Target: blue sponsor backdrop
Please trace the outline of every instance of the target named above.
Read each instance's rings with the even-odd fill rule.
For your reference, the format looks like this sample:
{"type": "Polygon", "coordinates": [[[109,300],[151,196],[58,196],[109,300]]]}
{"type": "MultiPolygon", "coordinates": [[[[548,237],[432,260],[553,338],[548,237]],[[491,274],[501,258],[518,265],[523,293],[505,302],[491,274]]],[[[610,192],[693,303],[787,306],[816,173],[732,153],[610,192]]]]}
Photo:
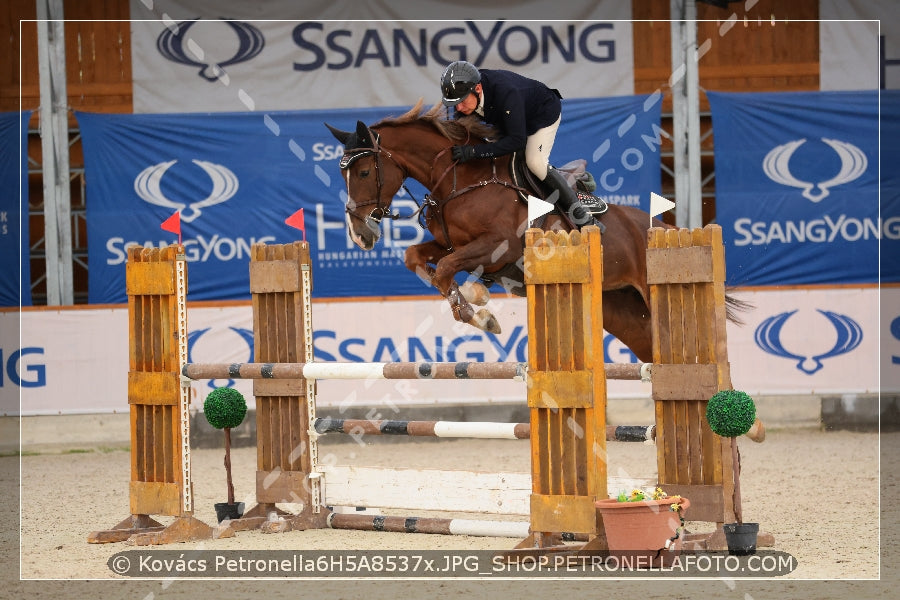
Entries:
{"type": "Polygon", "coordinates": [[[27,129],[31,111],[0,113],[0,191],[0,255],[3,259],[0,263],[0,306],[31,305],[30,290],[26,287],[20,295],[20,281],[30,282],[30,263],[28,217],[27,135],[27,129]]]}
{"type": "MultiPolygon", "coordinates": [[[[124,280],[127,245],[162,246],[177,241],[177,236],[160,229],[160,224],[179,209],[190,277],[189,300],[248,299],[249,248],[254,242],[286,243],[300,238],[300,232],[284,224],[285,219],[303,207],[314,264],[314,296],[323,297],[436,294],[403,266],[403,252],[408,245],[428,239],[414,219],[385,220],[382,240],[371,253],[360,250],[347,238],[344,213],[345,185],[337,164],[343,150],[322,123],[346,130],[354,130],[357,119],[367,123],[405,112],[409,107],[391,108],[249,113],[123,115],[76,113],[83,137],[88,200],[89,303],[125,303],[124,280]]],[[[563,101],[563,120],[552,155],[556,165],[584,157],[602,189],[614,201],[637,203],[647,210],[650,192],[660,190],[659,132],[660,97],[632,96],[563,101]]],[[[394,200],[393,209],[409,216],[417,206],[402,190],[394,200]]],[[[420,200],[426,191],[410,180],[410,191],[420,200]]]]}
{"type": "Polygon", "coordinates": [[[882,169],[879,183],[879,92],[860,92],[740,93],[709,93],[715,140],[717,222],[724,228],[728,281],[732,285],[781,285],[847,283],[873,283],[879,281],[879,242],[881,246],[881,281],[900,281],[899,243],[900,175],[893,167],[900,152],[900,94],[882,92],[882,164],[891,168],[882,169]]]}

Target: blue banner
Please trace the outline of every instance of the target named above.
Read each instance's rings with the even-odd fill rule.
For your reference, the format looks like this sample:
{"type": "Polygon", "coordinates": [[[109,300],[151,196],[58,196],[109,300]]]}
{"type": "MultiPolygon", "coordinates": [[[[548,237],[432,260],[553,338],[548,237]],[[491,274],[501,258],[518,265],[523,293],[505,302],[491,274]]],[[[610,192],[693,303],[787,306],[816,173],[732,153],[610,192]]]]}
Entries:
{"type": "MultiPolygon", "coordinates": [[[[127,246],[159,247],[178,241],[177,236],[159,228],[178,209],[190,276],[189,300],[247,299],[249,250],[254,242],[278,244],[300,239],[301,233],[283,222],[302,207],[315,270],[314,297],[359,297],[436,294],[403,266],[405,247],[430,239],[413,218],[384,221],[382,240],[371,253],[353,246],[346,232],[344,209],[346,193],[338,162],[344,150],[322,123],[346,130],[354,130],[357,119],[370,124],[390,115],[401,115],[409,107],[288,112],[145,115],[77,113],[83,139],[86,172],[89,269],[89,303],[125,303],[124,278],[127,246]]],[[[583,157],[600,185],[598,195],[610,195],[610,200],[647,206],[650,191],[659,190],[659,102],[648,103],[645,96],[564,101],[563,120],[552,155],[555,165],[583,157]]],[[[405,216],[414,213],[416,203],[401,189],[391,207],[405,216]]],[[[414,181],[407,181],[411,193],[421,201],[426,191],[414,181]]]]}
{"type": "Polygon", "coordinates": [[[27,133],[31,111],[0,113],[0,199],[0,256],[4,257],[0,266],[0,306],[31,306],[30,283],[30,265],[28,215],[27,133]],[[24,290],[20,286],[20,282],[25,282],[24,290]]]}
{"type": "MultiPolygon", "coordinates": [[[[879,97],[877,91],[852,92],[744,93],[708,93],[712,112],[715,149],[717,222],[723,227],[729,285],[784,285],[870,283],[900,280],[898,260],[882,261],[879,274],[879,244],[882,258],[900,256],[898,212],[900,208],[900,175],[893,169],[883,169],[879,180],[879,97]]],[[[898,94],[882,94],[882,158],[900,153],[900,137],[884,133],[898,128],[898,94]]]]}

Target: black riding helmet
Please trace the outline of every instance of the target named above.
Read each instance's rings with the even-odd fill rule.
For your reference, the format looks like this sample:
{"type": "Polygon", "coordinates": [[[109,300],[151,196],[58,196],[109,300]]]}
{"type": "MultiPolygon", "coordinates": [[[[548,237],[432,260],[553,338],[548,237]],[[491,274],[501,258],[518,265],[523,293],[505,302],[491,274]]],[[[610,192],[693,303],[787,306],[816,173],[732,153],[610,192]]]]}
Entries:
{"type": "Polygon", "coordinates": [[[445,69],[441,77],[442,102],[445,106],[454,107],[466,98],[480,81],[481,77],[477,68],[471,63],[464,61],[455,61],[445,69]]]}

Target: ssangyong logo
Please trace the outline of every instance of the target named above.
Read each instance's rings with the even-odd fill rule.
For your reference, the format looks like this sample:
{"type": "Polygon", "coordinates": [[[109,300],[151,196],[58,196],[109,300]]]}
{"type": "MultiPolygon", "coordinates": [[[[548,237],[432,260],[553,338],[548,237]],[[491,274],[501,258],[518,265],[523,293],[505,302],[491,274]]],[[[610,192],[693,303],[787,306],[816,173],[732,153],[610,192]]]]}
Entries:
{"type": "Polygon", "coordinates": [[[798,311],[796,310],[780,313],[764,320],[755,330],[755,342],[764,351],[776,356],[796,361],[797,369],[809,375],[813,374],[822,369],[824,360],[850,352],[859,346],[863,338],[862,328],[858,323],[848,316],[829,311],[816,309],[818,312],[826,317],[836,332],[836,340],[832,348],[823,353],[808,356],[789,351],[784,346],[782,340],[782,329],[786,322],[798,311]]]}
{"type": "Polygon", "coordinates": [[[157,39],[157,48],[161,55],[174,62],[200,68],[198,75],[207,81],[216,82],[225,74],[225,67],[250,60],[259,54],[265,46],[265,38],[260,30],[246,22],[227,20],[222,20],[237,36],[238,46],[231,57],[223,61],[211,62],[204,60],[208,53],[188,36],[188,31],[198,22],[198,19],[181,22],[164,30],[157,39]]]}
{"type": "Polygon", "coordinates": [[[206,198],[190,203],[177,202],[166,197],[161,190],[160,185],[163,176],[170,167],[178,161],[172,160],[156,164],[146,168],[135,178],[134,189],[137,195],[143,200],[149,203],[174,210],[181,211],[181,221],[189,223],[199,217],[204,208],[225,202],[235,195],[239,187],[239,182],[237,176],[225,166],[195,159],[191,161],[208,174],[212,182],[212,189],[206,198]]]}
{"type": "Polygon", "coordinates": [[[837,174],[828,180],[817,182],[802,181],[794,176],[791,172],[789,166],[790,159],[796,150],[808,140],[801,138],[775,147],[766,155],[763,161],[763,170],[770,179],[780,184],[802,189],[802,195],[813,202],[818,202],[830,194],[830,188],[849,183],[860,177],[866,170],[868,162],[865,154],[860,148],[850,143],[834,139],[820,138],[823,142],[832,148],[838,155],[841,161],[841,166],[837,174]]]}

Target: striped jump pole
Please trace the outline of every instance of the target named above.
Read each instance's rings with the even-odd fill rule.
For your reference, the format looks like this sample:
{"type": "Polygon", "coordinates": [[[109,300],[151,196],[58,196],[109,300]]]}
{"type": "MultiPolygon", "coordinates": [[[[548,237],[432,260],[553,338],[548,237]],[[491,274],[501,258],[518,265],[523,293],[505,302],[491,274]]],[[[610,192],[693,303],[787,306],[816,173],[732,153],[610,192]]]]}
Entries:
{"type": "MultiPolygon", "coordinates": [[[[531,423],[425,421],[378,420],[316,418],[313,428],[317,434],[338,433],[354,436],[375,435],[391,435],[415,437],[502,439],[530,439],[531,423]]],[[[646,442],[655,440],[655,425],[637,426],[615,425],[606,425],[606,440],[612,442],[646,442]]]]}
{"type": "Polygon", "coordinates": [[[326,522],[331,529],[338,529],[409,533],[439,534],[446,535],[465,535],[483,537],[501,537],[520,538],[528,535],[529,523],[525,521],[501,521],[437,518],[373,515],[346,513],[330,513],[326,522]]]}
{"type": "MultiPolygon", "coordinates": [[[[309,362],[305,363],[249,363],[215,364],[193,363],[184,365],[181,374],[190,379],[305,379],[309,380],[330,379],[362,380],[367,379],[402,379],[406,380],[421,379],[506,379],[526,382],[527,362],[406,362],[372,363],[309,362]]],[[[615,363],[605,365],[607,379],[651,381],[651,363],[615,363]]]]}
{"type": "MultiPolygon", "coordinates": [[[[431,518],[344,513],[330,513],[327,519],[327,526],[333,529],[450,535],[463,535],[481,537],[499,537],[522,538],[529,534],[529,522],[523,521],[477,520],[453,518],[431,518]]],[[[566,542],[587,541],[587,536],[583,534],[561,533],[561,539],[566,542]]]]}

